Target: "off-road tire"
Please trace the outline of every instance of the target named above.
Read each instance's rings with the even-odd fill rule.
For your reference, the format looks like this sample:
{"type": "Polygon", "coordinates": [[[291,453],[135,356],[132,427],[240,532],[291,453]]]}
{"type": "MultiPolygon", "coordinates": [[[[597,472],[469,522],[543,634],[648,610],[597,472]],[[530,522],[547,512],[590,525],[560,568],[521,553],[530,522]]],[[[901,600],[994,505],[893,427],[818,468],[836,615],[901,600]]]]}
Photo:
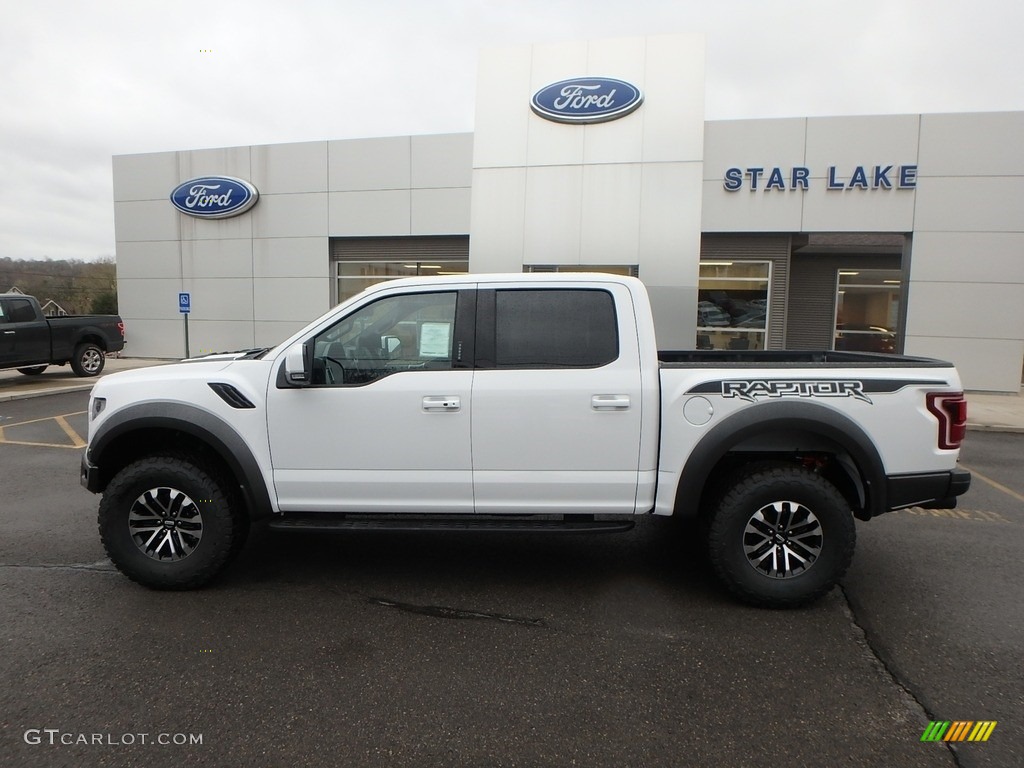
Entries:
{"type": "Polygon", "coordinates": [[[832,589],[849,567],[855,547],[856,529],[850,505],[836,487],[813,471],[797,466],[761,466],[740,473],[714,506],[708,525],[708,550],[713,569],[731,592],[746,602],[762,607],[785,608],[801,606],[816,600],[832,589]]]}
{"type": "Polygon", "coordinates": [[[159,455],[141,459],[123,468],[107,486],[99,506],[98,527],[105,550],[116,567],[130,579],[153,589],[184,590],[198,588],[213,579],[238,552],[249,528],[233,501],[233,494],[223,480],[178,455],[159,455]]]}

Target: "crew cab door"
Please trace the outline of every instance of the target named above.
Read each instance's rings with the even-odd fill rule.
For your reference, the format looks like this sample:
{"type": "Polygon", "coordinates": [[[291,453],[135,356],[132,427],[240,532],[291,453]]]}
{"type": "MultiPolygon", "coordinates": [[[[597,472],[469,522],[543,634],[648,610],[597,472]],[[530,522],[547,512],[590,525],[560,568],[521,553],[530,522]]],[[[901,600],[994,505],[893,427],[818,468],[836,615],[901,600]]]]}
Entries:
{"type": "Polygon", "coordinates": [[[48,362],[50,354],[50,333],[47,321],[37,313],[32,301],[27,298],[10,297],[0,300],[0,362],[11,364],[48,362]]]}
{"type": "Polygon", "coordinates": [[[555,283],[526,288],[481,283],[478,299],[477,371],[473,386],[473,460],[477,513],[634,513],[637,495],[641,422],[641,382],[638,339],[628,288],[603,282],[590,287],[555,283]]]}
{"type": "Polygon", "coordinates": [[[268,391],[268,429],[276,489],[281,511],[330,512],[473,512],[470,422],[473,338],[462,337],[471,331],[475,299],[473,290],[420,291],[385,294],[369,301],[308,339],[312,355],[311,382],[305,387],[289,387],[283,376],[268,391]]]}
{"type": "Polygon", "coordinates": [[[14,353],[16,334],[14,327],[11,323],[7,301],[4,299],[0,298],[0,365],[9,364],[16,362],[14,353]]]}

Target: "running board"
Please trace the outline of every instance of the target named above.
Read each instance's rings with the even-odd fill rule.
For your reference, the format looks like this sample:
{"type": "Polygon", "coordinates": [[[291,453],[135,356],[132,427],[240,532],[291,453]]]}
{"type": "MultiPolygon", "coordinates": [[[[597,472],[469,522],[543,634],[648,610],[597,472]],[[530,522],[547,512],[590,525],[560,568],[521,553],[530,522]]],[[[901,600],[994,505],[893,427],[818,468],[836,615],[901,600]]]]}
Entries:
{"type": "Polygon", "coordinates": [[[394,516],[338,516],[319,515],[300,515],[277,517],[269,522],[269,529],[283,531],[330,532],[369,531],[415,532],[435,531],[440,532],[455,532],[460,531],[580,533],[605,533],[630,531],[635,525],[634,519],[595,520],[589,515],[575,515],[560,519],[507,518],[469,515],[454,517],[414,516],[410,517],[394,516]]]}

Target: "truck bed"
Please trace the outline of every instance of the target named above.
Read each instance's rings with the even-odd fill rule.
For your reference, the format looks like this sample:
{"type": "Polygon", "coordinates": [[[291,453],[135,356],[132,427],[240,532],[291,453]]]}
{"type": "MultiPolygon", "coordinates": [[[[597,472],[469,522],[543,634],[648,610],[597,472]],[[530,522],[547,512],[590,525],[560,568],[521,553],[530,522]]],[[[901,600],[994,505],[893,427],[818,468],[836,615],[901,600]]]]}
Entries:
{"type": "Polygon", "coordinates": [[[816,350],[658,350],[658,359],[662,368],[730,367],[741,368],[799,368],[811,366],[825,368],[862,367],[881,368],[940,368],[953,367],[951,363],[935,359],[878,353],[845,351],[816,350]]]}

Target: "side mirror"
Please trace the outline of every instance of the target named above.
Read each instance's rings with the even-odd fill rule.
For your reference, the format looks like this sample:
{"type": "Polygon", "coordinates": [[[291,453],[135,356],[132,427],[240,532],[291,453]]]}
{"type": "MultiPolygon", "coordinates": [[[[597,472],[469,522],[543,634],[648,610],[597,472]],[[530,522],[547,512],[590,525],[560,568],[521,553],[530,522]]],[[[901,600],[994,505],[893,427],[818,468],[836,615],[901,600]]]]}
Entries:
{"type": "Polygon", "coordinates": [[[383,336],[381,341],[383,350],[390,356],[401,346],[401,339],[397,336],[386,335],[388,336],[383,336]]]}
{"type": "Polygon", "coordinates": [[[298,386],[306,386],[310,385],[309,370],[306,359],[306,345],[298,342],[287,350],[284,364],[285,374],[288,383],[298,386]]]}

